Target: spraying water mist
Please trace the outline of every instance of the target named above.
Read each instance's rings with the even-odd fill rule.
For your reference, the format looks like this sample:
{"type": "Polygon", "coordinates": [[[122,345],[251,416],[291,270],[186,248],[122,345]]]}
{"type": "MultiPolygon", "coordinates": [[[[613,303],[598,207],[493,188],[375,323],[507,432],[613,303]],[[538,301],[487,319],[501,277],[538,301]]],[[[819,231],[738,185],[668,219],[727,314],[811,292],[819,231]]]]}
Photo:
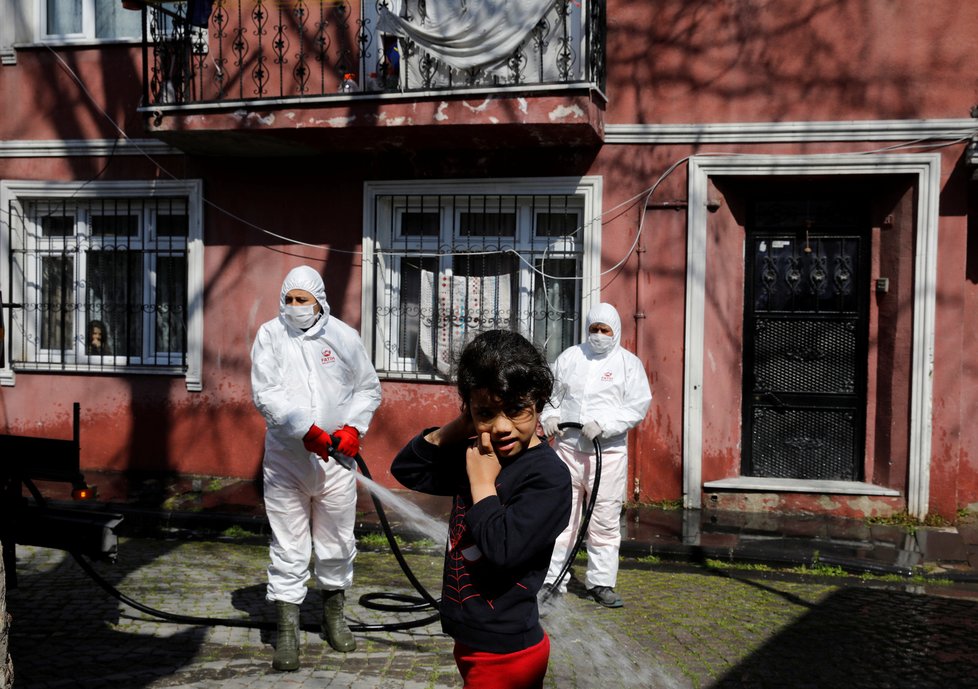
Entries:
{"type": "Polygon", "coordinates": [[[356,473],[356,477],[360,484],[378,499],[398,512],[404,520],[408,524],[440,546],[447,542],[448,532],[447,524],[429,515],[414,503],[381,486],[361,473],[356,473]]]}

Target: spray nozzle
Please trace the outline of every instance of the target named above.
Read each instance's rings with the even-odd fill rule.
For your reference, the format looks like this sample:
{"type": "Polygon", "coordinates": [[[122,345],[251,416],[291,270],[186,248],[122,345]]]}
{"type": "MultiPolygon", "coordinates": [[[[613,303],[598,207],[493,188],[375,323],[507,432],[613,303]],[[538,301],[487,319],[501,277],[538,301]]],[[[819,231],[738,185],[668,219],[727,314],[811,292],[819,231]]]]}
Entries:
{"type": "Polygon", "coordinates": [[[332,458],[343,467],[351,471],[355,471],[356,467],[355,458],[340,453],[336,448],[339,443],[339,439],[336,435],[331,435],[331,449],[329,453],[332,458]]]}

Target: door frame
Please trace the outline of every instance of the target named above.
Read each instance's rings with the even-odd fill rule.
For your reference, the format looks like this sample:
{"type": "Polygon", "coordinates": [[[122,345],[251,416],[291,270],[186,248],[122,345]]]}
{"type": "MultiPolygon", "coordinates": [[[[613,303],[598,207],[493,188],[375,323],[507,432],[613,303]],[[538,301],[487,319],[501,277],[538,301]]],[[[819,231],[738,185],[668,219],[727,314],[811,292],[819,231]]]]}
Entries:
{"type": "MultiPolygon", "coordinates": [[[[792,156],[743,155],[739,156],[690,156],[688,164],[688,198],[683,425],[683,502],[686,509],[702,508],[704,342],[707,250],[707,231],[710,178],[723,176],[890,175],[911,175],[916,177],[916,201],[914,261],[913,324],[910,405],[910,436],[906,498],[908,514],[922,519],[928,513],[932,422],[934,338],[936,303],[936,276],[940,178],[940,155],[936,153],[921,154],[860,154],[792,156]]],[[[819,493],[839,492],[898,496],[898,491],[866,483],[822,481],[811,488],[819,493]]],[[[727,479],[722,487],[760,490],[750,479],[727,479]]]]}

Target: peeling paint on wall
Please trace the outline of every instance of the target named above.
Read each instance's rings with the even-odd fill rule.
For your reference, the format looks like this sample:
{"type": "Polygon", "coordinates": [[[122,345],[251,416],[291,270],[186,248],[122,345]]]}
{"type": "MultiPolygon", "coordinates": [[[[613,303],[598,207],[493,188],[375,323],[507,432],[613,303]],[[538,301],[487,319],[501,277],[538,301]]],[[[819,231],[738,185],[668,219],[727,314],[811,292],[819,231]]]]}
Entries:
{"type": "Polygon", "coordinates": [[[524,114],[528,114],[528,102],[526,98],[521,97],[517,99],[519,106],[519,110],[524,114]]]}
{"type": "Polygon", "coordinates": [[[410,119],[404,116],[388,118],[385,112],[381,112],[378,117],[379,122],[387,126],[401,126],[412,123],[410,119]]]}
{"type": "Polygon", "coordinates": [[[232,117],[240,122],[256,123],[260,125],[267,126],[273,125],[275,121],[275,117],[274,113],[270,113],[264,117],[256,113],[243,110],[238,110],[231,114],[232,117]]]}
{"type": "Polygon", "coordinates": [[[335,117],[327,119],[327,124],[332,127],[341,128],[348,126],[356,121],[356,116],[349,116],[347,117],[335,117]]]}
{"type": "Polygon", "coordinates": [[[484,112],[488,108],[491,103],[493,99],[491,97],[487,97],[480,105],[476,106],[471,105],[468,101],[463,101],[463,105],[467,108],[473,112],[484,112]]]}
{"type": "Polygon", "coordinates": [[[448,107],[448,102],[442,101],[439,105],[434,117],[435,121],[443,121],[449,119],[449,118],[445,111],[448,107]]]}
{"type": "Polygon", "coordinates": [[[551,121],[555,121],[565,119],[569,117],[578,118],[584,118],[584,113],[579,106],[574,106],[560,106],[551,111],[548,116],[551,121]]]}

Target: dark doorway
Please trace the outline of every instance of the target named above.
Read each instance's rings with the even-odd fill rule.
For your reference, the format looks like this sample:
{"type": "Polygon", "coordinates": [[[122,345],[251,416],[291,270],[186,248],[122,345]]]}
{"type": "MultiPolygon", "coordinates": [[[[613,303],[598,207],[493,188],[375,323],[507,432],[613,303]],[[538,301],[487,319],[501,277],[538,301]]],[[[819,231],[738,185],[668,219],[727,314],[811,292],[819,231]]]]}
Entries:
{"type": "Polygon", "coordinates": [[[832,195],[814,198],[753,201],[748,212],[745,284],[743,451],[741,472],[746,476],[818,480],[862,480],[864,464],[870,244],[868,203],[832,195]]]}

